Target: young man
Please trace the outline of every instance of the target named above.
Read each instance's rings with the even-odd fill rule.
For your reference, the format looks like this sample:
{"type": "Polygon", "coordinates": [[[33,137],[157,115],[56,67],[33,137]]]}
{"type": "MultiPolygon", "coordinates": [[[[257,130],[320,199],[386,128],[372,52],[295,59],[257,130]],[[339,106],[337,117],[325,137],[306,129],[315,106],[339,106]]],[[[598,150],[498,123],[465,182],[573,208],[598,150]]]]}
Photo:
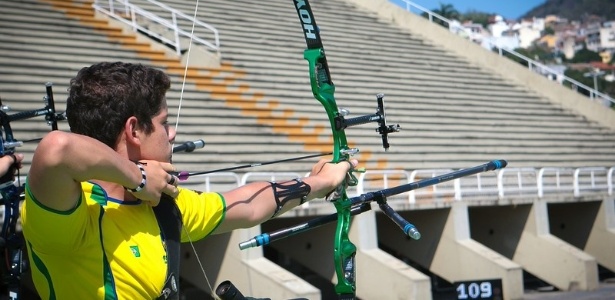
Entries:
{"type": "Polygon", "coordinates": [[[34,155],[26,186],[26,199],[23,207],[22,222],[36,289],[43,299],[154,299],[160,296],[167,277],[167,254],[160,227],[153,210],[164,194],[171,196],[179,209],[184,229],[181,233],[182,241],[197,240],[209,235],[257,225],[308,200],[325,196],[344,182],[346,174],[357,162],[334,164],[321,161],[312,168],[311,176],[282,183],[259,182],[246,185],[225,193],[202,193],[177,187],[177,179],[168,173],[176,170],[171,163],[172,144],[176,134],[167,121],[167,107],[165,95],[170,86],[169,78],[161,71],[141,65],[117,62],[96,64],[83,69],[71,80],[66,111],[71,133],[56,131],[49,133],[40,143],[34,155]]]}

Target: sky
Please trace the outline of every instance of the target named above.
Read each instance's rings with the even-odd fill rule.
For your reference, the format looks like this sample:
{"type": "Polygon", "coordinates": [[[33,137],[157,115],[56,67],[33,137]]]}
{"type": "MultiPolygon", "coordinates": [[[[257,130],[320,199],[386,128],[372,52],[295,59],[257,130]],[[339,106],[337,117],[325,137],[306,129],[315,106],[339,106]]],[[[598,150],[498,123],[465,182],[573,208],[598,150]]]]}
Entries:
{"type": "MultiPolygon", "coordinates": [[[[464,13],[470,10],[474,10],[489,13],[493,13],[498,14],[507,19],[517,19],[524,14],[536,6],[537,6],[547,1],[545,0],[410,0],[411,2],[430,10],[440,8],[440,4],[452,4],[460,13],[464,13]]],[[[404,7],[406,5],[400,0],[393,0],[391,1],[404,7]]]]}

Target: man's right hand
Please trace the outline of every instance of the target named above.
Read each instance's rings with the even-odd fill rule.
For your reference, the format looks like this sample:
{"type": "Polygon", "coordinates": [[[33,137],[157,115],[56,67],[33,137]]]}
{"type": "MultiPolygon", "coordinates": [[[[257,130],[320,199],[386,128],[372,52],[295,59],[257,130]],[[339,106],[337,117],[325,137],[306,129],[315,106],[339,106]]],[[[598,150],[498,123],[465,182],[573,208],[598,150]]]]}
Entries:
{"type": "MultiPolygon", "coordinates": [[[[145,171],[146,177],[146,182],[144,188],[137,192],[129,192],[142,201],[146,201],[150,206],[157,206],[163,193],[175,198],[179,192],[176,186],[178,181],[175,177],[169,174],[169,172],[175,172],[175,168],[172,164],[168,163],[151,160],[140,160],[139,162],[145,171]]],[[[138,172],[138,176],[134,176],[140,180],[135,186],[136,188],[141,182],[142,176],[139,168],[136,165],[135,168],[138,172]]]]}

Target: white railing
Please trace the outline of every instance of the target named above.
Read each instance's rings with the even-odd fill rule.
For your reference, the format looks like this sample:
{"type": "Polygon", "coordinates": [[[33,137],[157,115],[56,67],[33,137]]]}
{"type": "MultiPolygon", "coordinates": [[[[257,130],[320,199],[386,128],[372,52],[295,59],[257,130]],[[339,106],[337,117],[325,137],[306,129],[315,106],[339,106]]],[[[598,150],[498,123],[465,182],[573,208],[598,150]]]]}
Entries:
{"type": "Polygon", "coordinates": [[[200,44],[220,56],[220,47],[219,34],[216,28],[206,23],[200,21],[194,18],[166,5],[153,0],[145,0],[155,6],[162,12],[168,14],[168,18],[161,17],[159,13],[151,12],[131,3],[127,0],[95,0],[93,4],[94,9],[132,27],[134,31],[141,31],[152,37],[157,39],[173,48],[180,57],[182,53],[180,37],[187,38],[196,43],[200,44]],[[184,21],[193,25],[192,30],[187,31],[179,27],[179,21],[184,21]],[[207,32],[211,36],[208,40],[195,35],[196,30],[207,32]],[[154,30],[150,28],[162,27],[164,30],[154,30]],[[166,30],[170,34],[170,38],[167,34],[159,32],[166,30]]]}
{"type": "Polygon", "coordinates": [[[302,177],[302,174],[294,172],[248,172],[241,177],[241,181],[242,185],[250,182],[257,181],[270,181],[272,182],[284,180],[289,180],[302,177]]]}
{"type": "Polygon", "coordinates": [[[497,181],[498,191],[498,195],[501,199],[506,196],[534,194],[538,191],[536,176],[536,170],[533,168],[507,168],[498,171],[497,181]]]}
{"type": "MultiPolygon", "coordinates": [[[[459,190],[455,192],[457,195],[456,200],[470,199],[473,199],[479,197],[489,197],[496,198],[499,194],[499,186],[497,182],[498,178],[496,172],[489,172],[485,173],[479,173],[475,175],[459,178],[459,190]]],[[[506,188],[508,185],[502,185],[502,188],[506,188]]]]}
{"type": "Polygon", "coordinates": [[[585,168],[579,168],[574,171],[574,180],[573,182],[574,196],[577,197],[581,195],[582,191],[601,191],[605,190],[612,191],[613,183],[611,182],[612,176],[608,175],[613,173],[613,168],[609,169],[602,167],[587,167],[585,168]]]}
{"type": "MultiPolygon", "coordinates": [[[[611,107],[615,106],[615,99],[606,94],[600,92],[595,89],[583,84],[556,71],[542,64],[512,50],[505,49],[496,45],[494,46],[501,57],[506,53],[507,53],[518,58],[527,63],[529,69],[543,75],[546,75],[551,78],[556,78],[560,84],[567,82],[578,91],[579,88],[588,92],[590,99],[598,100],[607,107],[611,107]]],[[[447,24],[450,30],[455,32],[464,29],[459,27],[450,20],[423,7],[408,0],[397,0],[392,3],[399,1],[405,4],[405,9],[409,12],[421,14],[426,14],[429,21],[434,23],[434,18],[447,24]]]]}
{"type": "MultiPolygon", "coordinates": [[[[597,167],[565,168],[545,167],[540,169],[530,168],[509,168],[462,177],[425,188],[410,191],[406,194],[393,196],[388,200],[395,201],[404,201],[410,204],[423,203],[429,203],[438,204],[453,201],[463,201],[484,200],[493,201],[523,197],[528,198],[546,198],[555,197],[578,198],[590,195],[607,196],[613,196],[615,188],[615,167],[597,167]]],[[[409,183],[442,175],[455,171],[451,169],[442,169],[432,170],[426,169],[409,171],[401,170],[369,170],[359,175],[357,187],[349,190],[349,197],[409,183]]],[[[191,177],[192,182],[199,182],[205,184],[206,190],[210,191],[210,185],[206,179],[212,180],[220,184],[222,179],[225,188],[233,188],[255,181],[276,181],[293,179],[307,175],[293,172],[249,172],[240,176],[230,172],[225,173],[201,175],[191,177]]],[[[316,206],[324,204],[324,201],[306,202],[301,208],[306,209],[311,205],[316,206]]]]}
{"type": "Polygon", "coordinates": [[[546,193],[573,193],[574,189],[572,181],[574,169],[570,168],[541,168],[538,172],[537,179],[538,193],[538,197],[542,198],[546,193]]]}

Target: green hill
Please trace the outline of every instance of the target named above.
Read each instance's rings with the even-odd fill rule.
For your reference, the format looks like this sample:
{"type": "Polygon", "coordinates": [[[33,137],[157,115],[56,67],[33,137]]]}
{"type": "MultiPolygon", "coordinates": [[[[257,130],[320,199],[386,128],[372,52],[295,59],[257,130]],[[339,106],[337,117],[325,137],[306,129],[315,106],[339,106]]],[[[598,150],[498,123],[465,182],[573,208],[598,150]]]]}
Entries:
{"type": "Polygon", "coordinates": [[[605,20],[615,20],[615,1],[611,0],[547,0],[542,4],[532,9],[522,16],[523,18],[540,17],[544,17],[547,15],[557,15],[572,20],[582,20],[584,16],[595,15],[605,18],[605,20]]]}

